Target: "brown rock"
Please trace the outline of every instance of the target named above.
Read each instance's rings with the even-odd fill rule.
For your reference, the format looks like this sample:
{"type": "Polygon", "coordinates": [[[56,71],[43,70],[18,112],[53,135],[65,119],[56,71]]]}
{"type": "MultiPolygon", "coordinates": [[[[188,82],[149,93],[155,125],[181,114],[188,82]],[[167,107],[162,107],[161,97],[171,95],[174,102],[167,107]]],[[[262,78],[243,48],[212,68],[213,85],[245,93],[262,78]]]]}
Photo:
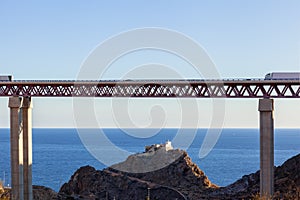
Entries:
{"type": "Polygon", "coordinates": [[[61,199],[116,199],[126,199],[130,200],[141,199],[145,199],[148,193],[148,188],[150,188],[150,192],[151,198],[156,199],[160,199],[163,197],[168,197],[171,199],[175,199],[182,200],[186,199],[181,193],[172,188],[167,187],[143,180],[125,175],[121,173],[112,172],[108,170],[96,170],[92,167],[88,166],[85,166],[76,171],[68,183],[65,183],[62,187],[59,192],[61,199]]]}
{"type": "Polygon", "coordinates": [[[33,188],[33,199],[36,200],[57,200],[58,198],[58,196],[56,192],[50,188],[43,186],[38,186],[34,185],[33,188]]]}
{"type": "Polygon", "coordinates": [[[125,161],[103,170],[96,170],[92,167],[88,166],[81,168],[74,173],[69,182],[64,184],[60,190],[59,195],[64,198],[85,199],[146,199],[149,187],[151,199],[198,199],[204,197],[202,192],[210,188],[217,188],[217,186],[211,183],[203,171],[201,171],[197,165],[193,163],[185,151],[181,150],[174,150],[168,142],[166,145],[153,145],[146,148],[146,152],[139,154],[132,155],[125,161]],[[159,162],[169,164],[164,167],[150,172],[148,167],[145,173],[133,173],[127,171],[139,171],[151,165],[159,166],[159,162]],[[125,168],[125,172],[119,170],[125,168]]]}
{"type": "MultiPolygon", "coordinates": [[[[289,159],[282,165],[274,168],[274,194],[273,199],[300,199],[300,154],[289,159]]],[[[210,190],[207,195],[212,198],[233,199],[251,199],[255,196],[259,194],[260,182],[259,183],[260,177],[260,170],[255,173],[250,174],[244,176],[240,179],[232,184],[215,190],[210,190]]]]}
{"type": "MultiPolygon", "coordinates": [[[[134,173],[118,172],[131,177],[134,177],[161,185],[163,185],[171,188],[175,188],[187,197],[191,199],[200,198],[203,191],[209,188],[217,188],[217,186],[211,183],[207,176],[205,176],[204,171],[200,170],[198,166],[192,162],[190,157],[188,156],[186,152],[181,150],[181,156],[177,160],[166,167],[158,170],[146,173],[134,173]]],[[[114,169],[110,168],[108,169],[114,172],[114,169]]],[[[170,152],[175,151],[179,151],[177,150],[170,150],[170,152]]]]}
{"type": "MultiPolygon", "coordinates": [[[[60,190],[59,195],[60,199],[135,199],[145,199],[150,191],[151,199],[192,199],[250,199],[259,196],[259,171],[245,176],[233,183],[225,187],[219,187],[210,182],[208,178],[198,166],[191,161],[191,159],[185,151],[181,150],[176,150],[157,145],[147,146],[145,153],[132,155],[125,161],[103,170],[97,170],[89,166],[82,167],[74,173],[69,182],[64,184],[60,190]],[[136,169],[142,170],[154,161],[169,163],[169,165],[154,171],[150,171],[142,173],[129,172],[136,169]],[[126,169],[122,172],[120,169],[126,169]]],[[[288,160],[281,166],[275,168],[275,190],[274,199],[300,199],[300,154],[288,160]]],[[[158,166],[156,162],[154,165],[158,166]]]]}

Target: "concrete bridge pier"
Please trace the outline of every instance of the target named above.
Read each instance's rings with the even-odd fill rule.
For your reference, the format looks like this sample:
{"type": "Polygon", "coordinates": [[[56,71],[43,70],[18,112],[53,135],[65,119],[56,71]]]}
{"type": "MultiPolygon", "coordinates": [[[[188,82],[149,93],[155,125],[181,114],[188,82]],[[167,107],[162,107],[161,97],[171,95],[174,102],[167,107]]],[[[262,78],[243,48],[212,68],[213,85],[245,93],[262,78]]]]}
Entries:
{"type": "Polygon", "coordinates": [[[23,170],[24,190],[24,200],[31,200],[33,199],[32,188],[32,102],[30,97],[24,97],[23,100],[22,111],[23,131],[23,165],[24,163],[23,170]]]}
{"type": "Polygon", "coordinates": [[[30,97],[10,97],[8,105],[10,109],[10,132],[11,154],[11,184],[12,188],[11,199],[14,200],[32,200],[32,167],[31,169],[32,161],[32,145],[31,110],[32,106],[30,97]]]}
{"type": "Polygon", "coordinates": [[[11,97],[9,98],[10,118],[10,140],[11,148],[10,146],[11,156],[11,184],[12,188],[11,199],[14,200],[20,199],[24,199],[23,196],[23,135],[21,115],[21,106],[23,102],[23,98],[15,97],[11,97]]]}
{"type": "Polygon", "coordinates": [[[259,103],[260,121],[260,197],[271,197],[274,192],[274,127],[273,112],[274,108],[273,103],[273,99],[259,99],[259,103]]]}

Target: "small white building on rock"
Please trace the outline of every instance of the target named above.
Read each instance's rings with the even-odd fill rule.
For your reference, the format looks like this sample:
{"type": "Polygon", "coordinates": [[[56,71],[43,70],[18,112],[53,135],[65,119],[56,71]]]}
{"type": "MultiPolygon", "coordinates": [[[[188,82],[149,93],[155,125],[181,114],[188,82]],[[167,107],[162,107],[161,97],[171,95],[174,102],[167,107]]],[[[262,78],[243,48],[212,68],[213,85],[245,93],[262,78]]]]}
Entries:
{"type": "Polygon", "coordinates": [[[173,150],[173,148],[171,143],[172,142],[168,140],[166,143],[162,144],[156,144],[148,146],[145,146],[145,150],[146,154],[148,151],[148,153],[156,151],[159,149],[165,149],[165,151],[173,150]]]}

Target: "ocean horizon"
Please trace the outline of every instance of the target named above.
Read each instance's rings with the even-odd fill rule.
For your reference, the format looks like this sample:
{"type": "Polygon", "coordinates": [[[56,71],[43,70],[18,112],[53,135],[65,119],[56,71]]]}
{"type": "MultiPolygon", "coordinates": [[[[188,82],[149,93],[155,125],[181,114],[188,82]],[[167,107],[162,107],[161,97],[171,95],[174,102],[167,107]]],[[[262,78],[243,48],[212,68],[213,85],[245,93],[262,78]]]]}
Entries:
{"type": "MultiPolygon", "coordinates": [[[[220,186],[225,186],[232,183],[240,178],[244,175],[256,172],[259,168],[259,129],[252,129],[230,128],[222,129],[220,137],[216,144],[210,153],[203,158],[199,158],[199,152],[208,129],[177,129],[173,128],[162,129],[154,135],[144,134],[152,129],[135,129],[133,134],[129,134],[133,129],[120,129],[108,128],[102,130],[111,143],[123,150],[134,153],[144,152],[144,146],[154,144],[160,144],[173,139],[180,130],[184,133],[191,134],[191,130],[196,130],[192,143],[186,149],[193,162],[197,164],[204,172],[212,182],[220,186]],[[135,137],[139,133],[148,137],[135,137]]],[[[76,129],[70,128],[33,128],[33,163],[32,167],[33,179],[33,184],[46,186],[58,191],[62,184],[68,181],[73,173],[82,166],[90,165],[98,169],[102,169],[108,167],[91,155],[81,141],[76,129]]],[[[274,160],[276,166],[280,165],[289,158],[300,153],[300,129],[275,129],[274,142],[275,143],[274,160]]],[[[8,128],[2,128],[0,131],[0,179],[5,182],[5,185],[10,185],[10,141],[8,128]]],[[[100,129],[89,129],[89,132],[97,133],[100,129]]]]}

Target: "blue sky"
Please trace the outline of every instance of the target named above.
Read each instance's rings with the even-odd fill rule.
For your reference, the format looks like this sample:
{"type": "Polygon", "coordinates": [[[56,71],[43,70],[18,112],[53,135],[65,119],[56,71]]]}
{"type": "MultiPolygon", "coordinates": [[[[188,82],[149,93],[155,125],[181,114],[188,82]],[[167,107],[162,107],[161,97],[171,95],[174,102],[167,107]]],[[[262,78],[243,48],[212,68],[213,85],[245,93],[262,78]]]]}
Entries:
{"type": "MultiPolygon", "coordinates": [[[[0,1],[0,74],[13,74],[16,79],[75,79],[84,60],[95,47],[108,38],[128,30],[146,27],[155,27],[171,29],[189,36],[203,47],[214,62],[219,73],[224,78],[262,78],[267,72],[278,71],[300,71],[300,1],[232,1],[171,1],[117,1],[28,1],[24,2],[0,1]]],[[[71,99],[46,98],[35,98],[34,103],[34,127],[67,127],[74,126],[71,99]]],[[[257,100],[226,100],[226,115],[224,123],[224,127],[258,127],[257,100]]],[[[300,127],[298,120],[300,110],[298,100],[275,100],[275,126],[280,127],[300,127]]],[[[7,98],[0,98],[1,116],[0,127],[8,127],[8,119],[7,98]]],[[[96,102],[97,113],[111,113],[110,102],[106,98],[96,102]]],[[[211,102],[206,100],[198,100],[198,107],[209,116],[211,102]]],[[[99,115],[98,120],[105,126],[111,127],[115,126],[112,117],[99,115]]],[[[211,118],[202,117],[199,127],[209,127],[211,118]]],[[[118,77],[122,62],[110,72],[110,77],[118,77]]],[[[176,104],[170,101],[164,107],[165,111],[178,114],[171,105],[176,104]]],[[[151,100],[146,101],[136,109],[140,111],[143,106],[157,104],[151,100]]],[[[166,125],[175,127],[179,122],[172,119],[166,125]]],[[[132,111],[137,115],[136,119],[143,119],[143,112],[132,111]]],[[[167,62],[168,55],[161,61],[156,56],[154,62],[167,62]]],[[[141,60],[149,61],[149,56],[138,55],[141,60]]],[[[193,73],[186,75],[193,77],[193,73]]]]}

